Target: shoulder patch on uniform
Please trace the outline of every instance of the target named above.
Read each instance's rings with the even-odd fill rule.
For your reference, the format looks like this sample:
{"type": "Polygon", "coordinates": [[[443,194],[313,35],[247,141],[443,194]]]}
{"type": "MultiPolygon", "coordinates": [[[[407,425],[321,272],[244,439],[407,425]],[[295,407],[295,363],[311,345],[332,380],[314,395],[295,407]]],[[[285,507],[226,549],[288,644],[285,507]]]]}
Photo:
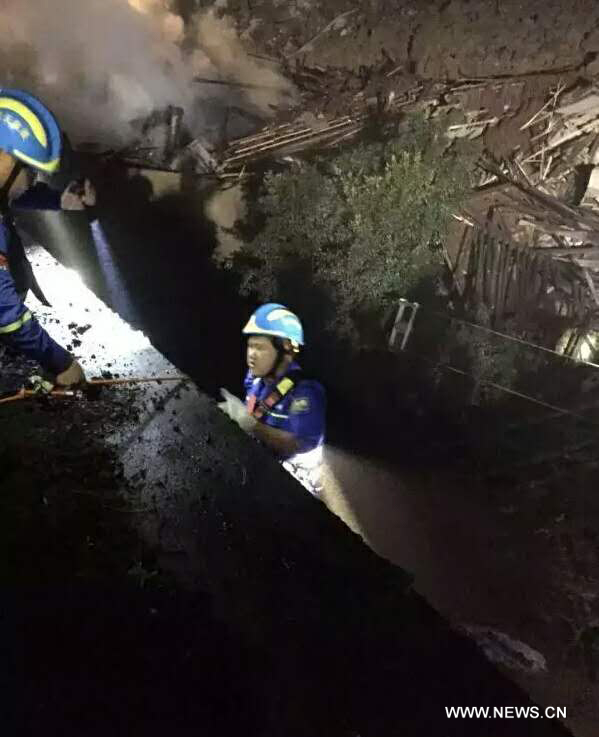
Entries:
{"type": "Polygon", "coordinates": [[[310,409],[310,401],[307,397],[304,397],[293,400],[290,406],[290,413],[294,414],[307,413],[310,409]]]}
{"type": "Polygon", "coordinates": [[[8,260],[4,254],[0,253],[0,269],[5,270],[9,270],[8,260]]]}

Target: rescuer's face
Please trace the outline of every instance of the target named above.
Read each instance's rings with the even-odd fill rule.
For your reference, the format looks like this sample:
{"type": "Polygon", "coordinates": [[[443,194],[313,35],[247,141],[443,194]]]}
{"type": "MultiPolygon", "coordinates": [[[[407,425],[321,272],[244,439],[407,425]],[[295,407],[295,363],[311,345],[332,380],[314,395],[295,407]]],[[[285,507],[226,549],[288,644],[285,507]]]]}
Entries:
{"type": "Polygon", "coordinates": [[[248,366],[253,375],[257,377],[262,378],[273,372],[278,356],[277,352],[271,340],[265,336],[252,336],[248,339],[247,350],[247,360],[248,366]]]}
{"type": "MultiPolygon", "coordinates": [[[[11,187],[8,196],[9,200],[15,199],[25,192],[31,185],[33,176],[27,167],[23,167],[11,187]]],[[[18,162],[14,157],[4,151],[0,151],[0,188],[2,188],[11,174],[14,166],[18,162]]]]}

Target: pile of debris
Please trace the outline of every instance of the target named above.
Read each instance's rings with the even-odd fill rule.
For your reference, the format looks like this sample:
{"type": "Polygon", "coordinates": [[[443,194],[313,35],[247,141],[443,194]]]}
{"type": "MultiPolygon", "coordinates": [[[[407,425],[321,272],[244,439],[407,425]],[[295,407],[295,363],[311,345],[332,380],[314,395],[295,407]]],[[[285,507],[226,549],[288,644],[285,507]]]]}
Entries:
{"type": "Polygon", "coordinates": [[[145,169],[165,172],[184,173],[196,176],[203,176],[215,174],[218,166],[214,153],[214,147],[203,137],[192,138],[185,129],[183,121],[184,109],[170,105],[167,108],[157,110],[150,116],[142,120],[133,121],[132,126],[138,129],[138,136],[135,142],[122,149],[103,152],[102,156],[109,160],[115,160],[133,169],[145,169]]]}
{"type": "MultiPolygon", "coordinates": [[[[172,107],[157,112],[144,121],[138,121],[139,137],[134,145],[113,154],[133,165],[176,171],[184,170],[199,175],[229,176],[265,159],[318,148],[331,147],[355,137],[373,120],[384,124],[407,112],[423,111],[427,116],[438,119],[446,125],[448,138],[477,138],[521,115],[531,94],[527,86],[534,75],[523,78],[502,78],[442,80],[420,80],[403,64],[397,64],[388,56],[375,68],[362,69],[357,73],[332,67],[308,66],[295,56],[281,62],[282,71],[297,87],[299,103],[280,113],[273,124],[261,128],[259,119],[254,120],[254,131],[249,135],[229,141],[226,137],[227,123],[225,118],[218,141],[206,136],[192,139],[184,128],[181,109],[172,107]]],[[[527,131],[546,119],[544,109],[531,121],[526,121],[521,130],[527,131]]],[[[229,81],[205,80],[220,84],[236,84],[229,81]]],[[[559,95],[567,82],[558,82],[559,95]]],[[[547,76],[545,87],[552,81],[553,76],[547,76]]],[[[529,159],[535,152],[526,152],[529,159]]],[[[524,159],[522,166],[531,163],[524,159]]]]}
{"type": "Polygon", "coordinates": [[[467,211],[463,215],[446,254],[457,288],[469,303],[484,304],[494,317],[494,325],[502,325],[517,315],[521,329],[534,313],[560,322],[562,328],[575,327],[584,334],[599,329],[599,93],[594,86],[568,88],[561,81],[551,90],[545,103],[520,126],[520,131],[531,133],[527,146],[518,146],[511,157],[498,162],[487,159],[481,163],[482,177],[467,211]]]}
{"type": "Polygon", "coordinates": [[[514,161],[523,177],[530,183],[551,194],[565,197],[567,190],[563,187],[578,166],[596,166],[599,162],[599,93],[594,86],[581,90],[577,86],[568,91],[565,84],[560,83],[553,89],[547,102],[521,129],[533,131],[531,151],[519,152],[514,161]]]}
{"type": "Polygon", "coordinates": [[[385,72],[384,68],[359,75],[337,69],[318,67],[310,67],[297,63],[287,71],[302,94],[302,108],[292,121],[265,128],[257,133],[231,142],[222,152],[220,170],[227,173],[267,158],[285,156],[309,150],[331,148],[356,137],[375,118],[394,119],[402,112],[413,110],[423,97],[424,85],[415,79],[403,77],[392,80],[402,68],[385,72]]]}
{"type": "Polygon", "coordinates": [[[515,321],[519,331],[525,332],[533,325],[553,323],[556,330],[547,334],[547,346],[554,348],[560,335],[569,328],[578,327],[584,334],[599,328],[599,221],[596,215],[589,216],[546,195],[547,202],[543,201],[539,190],[524,189],[522,184],[511,181],[496,192],[484,217],[481,212],[460,218],[459,228],[447,250],[447,258],[458,293],[471,308],[482,304],[489,310],[492,326],[502,328],[515,321]],[[550,238],[556,246],[539,245],[540,240],[550,238]],[[574,237],[581,245],[567,245],[574,237]]]}
{"type": "MultiPolygon", "coordinates": [[[[320,147],[331,147],[356,136],[374,119],[383,125],[397,120],[402,114],[419,111],[445,125],[448,139],[466,138],[471,139],[482,138],[484,145],[492,151],[496,148],[489,134],[494,130],[517,126],[522,135],[515,140],[518,161],[534,157],[530,149],[535,140],[537,131],[533,127],[545,120],[543,109],[531,122],[527,110],[538,98],[535,76],[476,79],[466,77],[455,80],[420,80],[402,65],[394,65],[388,58],[380,67],[353,74],[335,68],[309,67],[297,63],[286,71],[301,92],[303,108],[292,122],[265,128],[255,135],[232,141],[223,151],[220,158],[220,169],[228,172],[241,165],[248,165],[263,158],[320,147]],[[335,116],[329,115],[333,100],[335,116]]],[[[557,73],[543,76],[542,89],[548,89],[554,82],[560,94],[575,81],[573,76],[561,76],[557,73]]],[[[487,177],[484,184],[494,181],[487,177]]],[[[556,99],[553,91],[550,99],[556,99]]]]}

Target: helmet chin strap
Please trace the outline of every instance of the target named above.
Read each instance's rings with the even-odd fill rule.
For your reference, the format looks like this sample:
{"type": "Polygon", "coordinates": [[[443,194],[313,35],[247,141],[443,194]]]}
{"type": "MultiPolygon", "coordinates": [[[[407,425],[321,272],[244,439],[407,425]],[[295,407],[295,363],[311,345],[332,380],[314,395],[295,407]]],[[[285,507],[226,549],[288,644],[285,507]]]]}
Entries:
{"type": "MultiPolygon", "coordinates": [[[[3,218],[8,226],[9,222],[14,229],[14,225],[10,211],[10,191],[13,185],[25,166],[21,161],[15,160],[12,170],[4,182],[0,187],[0,223],[3,218]]],[[[31,289],[39,301],[46,306],[51,306],[44,294],[34,274],[31,266],[25,254],[21,241],[17,237],[18,245],[18,258],[29,277],[29,282],[26,286],[26,290],[31,289]]]]}
{"type": "Polygon", "coordinates": [[[0,188],[0,214],[4,214],[7,212],[9,205],[9,197],[11,188],[20,174],[24,167],[23,163],[17,160],[16,160],[10,173],[3,184],[0,188]]]}
{"type": "Polygon", "coordinates": [[[278,374],[283,368],[283,364],[285,356],[292,356],[292,354],[283,347],[283,340],[279,338],[272,338],[272,343],[277,353],[277,357],[273,366],[272,371],[268,374],[272,378],[277,378],[278,374]]]}

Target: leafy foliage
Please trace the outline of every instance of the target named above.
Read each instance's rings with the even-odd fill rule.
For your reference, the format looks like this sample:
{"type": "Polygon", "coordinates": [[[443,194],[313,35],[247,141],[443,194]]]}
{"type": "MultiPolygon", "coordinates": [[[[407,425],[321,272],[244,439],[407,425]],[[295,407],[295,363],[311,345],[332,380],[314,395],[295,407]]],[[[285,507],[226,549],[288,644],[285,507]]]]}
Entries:
{"type": "Polygon", "coordinates": [[[437,126],[415,117],[399,130],[397,137],[389,141],[365,144],[327,160],[320,159],[305,165],[301,170],[267,175],[259,207],[265,225],[237,256],[236,265],[243,274],[242,292],[254,293],[264,300],[285,300],[293,274],[302,274],[304,289],[326,294],[332,306],[331,321],[337,329],[351,330],[356,316],[365,312],[378,312],[400,296],[407,296],[420,280],[436,273],[442,262],[441,246],[452,214],[458,210],[469,188],[469,172],[473,159],[449,144],[437,126]]]}
{"type": "MultiPolygon", "coordinates": [[[[489,382],[510,389],[515,386],[518,376],[518,361],[522,354],[522,344],[503,338],[497,334],[462,324],[456,332],[455,338],[457,344],[462,346],[467,356],[467,370],[474,379],[470,403],[478,405],[484,400],[488,405],[505,400],[505,395],[492,389],[485,383],[489,382]]],[[[481,304],[475,310],[473,317],[475,326],[491,327],[491,321],[488,308],[481,304]]]]}

